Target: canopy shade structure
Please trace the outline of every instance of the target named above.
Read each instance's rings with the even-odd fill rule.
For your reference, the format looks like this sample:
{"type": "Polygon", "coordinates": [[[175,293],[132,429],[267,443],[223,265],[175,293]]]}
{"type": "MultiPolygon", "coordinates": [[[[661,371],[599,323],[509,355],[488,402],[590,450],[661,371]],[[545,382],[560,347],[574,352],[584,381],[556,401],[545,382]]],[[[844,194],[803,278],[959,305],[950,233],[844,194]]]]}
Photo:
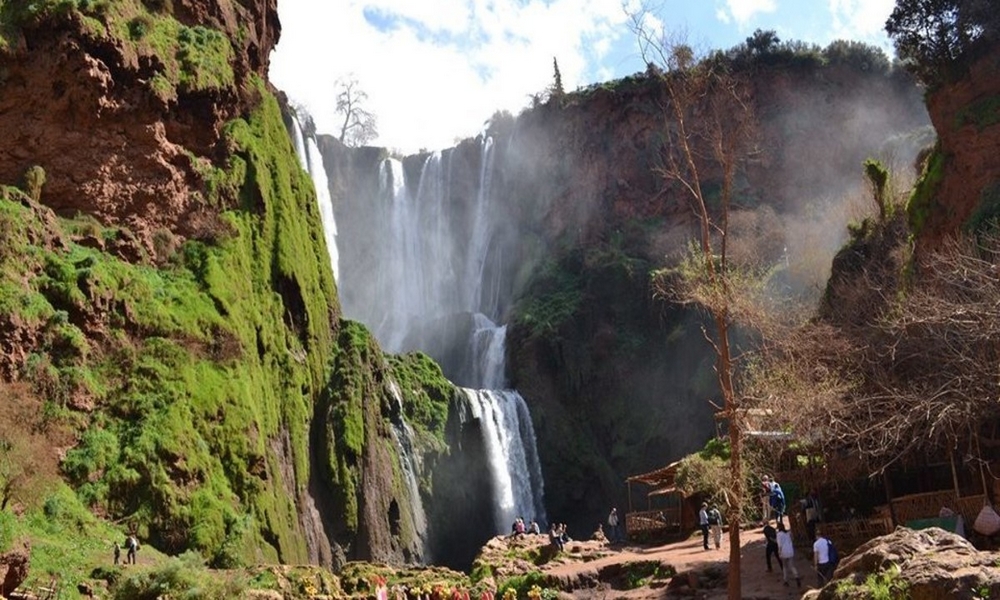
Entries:
{"type": "Polygon", "coordinates": [[[649,486],[653,490],[647,495],[657,495],[676,491],[675,482],[678,467],[681,461],[676,461],[668,465],[647,473],[631,476],[626,479],[628,484],[639,483],[649,486]]]}

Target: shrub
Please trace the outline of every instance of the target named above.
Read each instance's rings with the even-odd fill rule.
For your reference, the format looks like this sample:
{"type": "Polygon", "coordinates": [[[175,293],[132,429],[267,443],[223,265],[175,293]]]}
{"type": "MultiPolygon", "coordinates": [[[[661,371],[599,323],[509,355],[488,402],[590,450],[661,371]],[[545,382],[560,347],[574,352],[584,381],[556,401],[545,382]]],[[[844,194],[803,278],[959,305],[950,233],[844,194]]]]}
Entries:
{"type": "Polygon", "coordinates": [[[214,575],[207,570],[200,556],[193,552],[187,552],[154,569],[131,573],[120,581],[112,591],[114,600],[152,600],[165,597],[184,599],[222,600],[242,596],[247,584],[244,580],[220,574],[214,575]]]}
{"type": "Polygon", "coordinates": [[[38,202],[40,199],[42,188],[46,181],[46,173],[43,167],[35,165],[27,169],[24,175],[24,190],[30,196],[33,201],[38,202]]]}

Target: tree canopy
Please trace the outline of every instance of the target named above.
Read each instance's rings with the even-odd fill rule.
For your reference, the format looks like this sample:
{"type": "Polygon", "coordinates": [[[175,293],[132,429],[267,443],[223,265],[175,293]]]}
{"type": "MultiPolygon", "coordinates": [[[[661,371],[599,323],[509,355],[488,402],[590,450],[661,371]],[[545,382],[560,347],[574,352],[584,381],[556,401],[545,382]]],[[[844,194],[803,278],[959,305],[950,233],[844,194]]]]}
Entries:
{"type": "Polygon", "coordinates": [[[885,29],[893,41],[899,56],[923,82],[929,85],[936,85],[950,78],[954,72],[974,50],[1000,38],[1000,18],[995,8],[993,0],[897,0],[896,6],[886,23],[885,29]]]}

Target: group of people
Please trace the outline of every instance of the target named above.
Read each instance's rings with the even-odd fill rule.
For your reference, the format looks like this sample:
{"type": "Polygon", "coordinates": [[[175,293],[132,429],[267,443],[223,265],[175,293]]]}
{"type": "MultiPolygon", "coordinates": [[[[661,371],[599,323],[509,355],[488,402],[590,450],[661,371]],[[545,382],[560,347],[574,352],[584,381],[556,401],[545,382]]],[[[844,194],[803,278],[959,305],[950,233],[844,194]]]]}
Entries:
{"type": "MultiPolygon", "coordinates": [[[[136,554],[139,547],[139,543],[135,534],[131,534],[126,537],[125,544],[126,553],[125,564],[136,564],[136,554]]],[[[113,546],[113,556],[115,565],[120,565],[122,546],[116,541],[113,546]]]]}
{"type": "Polygon", "coordinates": [[[529,525],[526,525],[522,517],[517,517],[512,525],[511,534],[511,538],[520,537],[527,533],[534,534],[540,534],[540,528],[538,524],[535,520],[532,520],[529,525]]]}
{"type": "MultiPolygon", "coordinates": [[[[795,564],[795,549],[791,533],[785,526],[783,519],[786,507],[784,495],[778,483],[766,475],[761,477],[763,509],[763,532],[765,539],[765,559],[768,572],[773,572],[772,557],[776,559],[781,570],[784,584],[788,587],[790,579],[794,579],[797,585],[801,588],[801,577],[795,564]],[[771,525],[771,517],[775,519],[776,527],[771,525]]],[[[800,502],[804,517],[807,533],[812,545],[812,558],[813,566],[817,573],[817,582],[820,587],[831,579],[838,560],[835,547],[831,541],[823,535],[820,523],[822,516],[820,501],[814,489],[808,493],[800,502]]]]}
{"type": "Polygon", "coordinates": [[[708,504],[703,502],[699,511],[699,527],[702,533],[704,550],[709,550],[709,533],[711,529],[713,542],[716,549],[721,549],[722,529],[723,521],[721,513],[716,505],[709,508],[708,504]]]}

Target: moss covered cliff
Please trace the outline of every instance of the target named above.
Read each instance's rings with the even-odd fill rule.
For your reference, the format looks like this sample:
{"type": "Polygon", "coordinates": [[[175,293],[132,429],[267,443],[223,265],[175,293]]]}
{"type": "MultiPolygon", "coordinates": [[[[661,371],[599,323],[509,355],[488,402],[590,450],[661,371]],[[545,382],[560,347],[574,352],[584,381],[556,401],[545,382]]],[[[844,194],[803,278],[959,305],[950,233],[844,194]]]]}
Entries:
{"type": "MultiPolygon", "coordinates": [[[[51,433],[46,455],[87,506],[167,553],[195,549],[217,566],[266,561],[340,563],[347,559],[420,560],[424,544],[405,510],[414,500],[403,479],[392,424],[403,411],[419,433],[415,445],[428,466],[444,448],[442,433],[452,388],[425,356],[387,358],[359,325],[342,322],[312,183],[296,159],[277,98],[264,80],[268,55],[279,34],[274,2],[56,0],[0,3],[0,127],[8,136],[0,155],[0,371],[4,391],[22,390],[42,407],[28,425],[51,433]]],[[[22,494],[10,504],[26,509],[42,499],[22,494]]]]}

